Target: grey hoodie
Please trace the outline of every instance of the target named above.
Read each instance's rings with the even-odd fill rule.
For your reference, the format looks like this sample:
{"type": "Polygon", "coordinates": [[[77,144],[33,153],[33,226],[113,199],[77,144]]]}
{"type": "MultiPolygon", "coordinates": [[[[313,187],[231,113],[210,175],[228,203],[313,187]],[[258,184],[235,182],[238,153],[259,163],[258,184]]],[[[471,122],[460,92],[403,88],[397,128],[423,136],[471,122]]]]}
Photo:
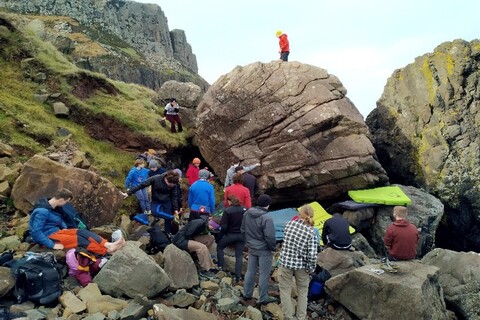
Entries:
{"type": "Polygon", "coordinates": [[[242,223],[241,229],[241,233],[245,235],[245,243],[248,248],[250,253],[257,255],[271,254],[271,251],[275,250],[276,243],[274,226],[272,218],[267,214],[267,210],[262,207],[252,207],[245,212],[242,223]]]}

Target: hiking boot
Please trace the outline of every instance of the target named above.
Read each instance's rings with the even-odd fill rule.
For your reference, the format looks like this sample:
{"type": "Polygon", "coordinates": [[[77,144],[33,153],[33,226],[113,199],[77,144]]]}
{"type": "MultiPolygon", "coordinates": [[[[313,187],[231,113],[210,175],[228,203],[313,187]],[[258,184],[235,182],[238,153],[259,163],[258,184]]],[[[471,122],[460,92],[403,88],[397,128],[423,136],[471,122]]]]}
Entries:
{"type": "Polygon", "coordinates": [[[278,299],[274,297],[270,296],[268,296],[265,300],[261,301],[258,302],[259,305],[266,305],[270,303],[274,303],[278,302],[278,299]]]}
{"type": "Polygon", "coordinates": [[[256,303],[254,298],[252,297],[246,297],[242,294],[241,293],[241,298],[240,302],[244,305],[246,306],[250,306],[255,307],[256,303]]]}

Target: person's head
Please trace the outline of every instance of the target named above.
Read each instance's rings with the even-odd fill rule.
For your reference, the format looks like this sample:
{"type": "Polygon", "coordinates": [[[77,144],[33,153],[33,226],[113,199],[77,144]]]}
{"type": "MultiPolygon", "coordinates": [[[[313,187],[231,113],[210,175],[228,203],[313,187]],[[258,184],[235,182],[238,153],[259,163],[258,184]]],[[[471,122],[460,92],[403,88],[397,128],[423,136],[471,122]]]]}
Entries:
{"type": "Polygon", "coordinates": [[[407,208],[402,206],[395,206],[393,210],[393,213],[395,220],[401,219],[405,219],[407,217],[408,211],[407,213],[407,208]]]}
{"type": "Polygon", "coordinates": [[[276,31],[276,36],[279,37],[283,34],[283,32],[279,30],[276,31]]]}
{"type": "Polygon", "coordinates": [[[152,156],[157,155],[157,152],[153,149],[148,149],[147,154],[148,152],[148,155],[152,156]]]}
{"type": "Polygon", "coordinates": [[[232,182],[235,184],[239,183],[242,184],[243,182],[243,177],[241,172],[237,172],[232,178],[232,182]]]}
{"type": "Polygon", "coordinates": [[[182,178],[183,173],[182,172],[179,168],[176,168],[172,170],[173,172],[178,174],[179,178],[182,178]]]}
{"type": "Polygon", "coordinates": [[[313,219],[314,215],[314,211],[312,207],[310,205],[306,204],[307,205],[303,205],[299,210],[299,218],[304,221],[309,225],[312,226],[314,225],[314,221],[313,219]]]}
{"type": "Polygon", "coordinates": [[[201,160],[199,158],[195,158],[192,160],[192,164],[197,167],[199,167],[200,163],[201,165],[201,160]]]}
{"type": "Polygon", "coordinates": [[[230,205],[235,206],[237,206],[241,204],[240,200],[234,195],[232,194],[228,196],[227,201],[228,201],[230,205]]]}
{"type": "Polygon", "coordinates": [[[53,208],[58,207],[56,206],[61,207],[68,203],[73,197],[73,193],[68,189],[64,188],[60,188],[54,195],[53,198],[49,201],[53,208]]]}
{"type": "Polygon", "coordinates": [[[172,106],[173,105],[176,105],[177,103],[177,102],[176,98],[172,98],[170,102],[172,106]]]}
{"type": "Polygon", "coordinates": [[[272,200],[270,196],[266,194],[263,194],[258,197],[256,204],[258,207],[262,207],[268,209],[268,208],[272,202],[272,200]]]}
{"type": "Polygon", "coordinates": [[[158,161],[154,160],[151,160],[149,163],[149,167],[152,171],[156,171],[158,169],[159,165],[158,161]]]}
{"type": "Polygon", "coordinates": [[[201,179],[206,180],[210,178],[210,172],[207,170],[203,169],[201,170],[200,170],[198,175],[199,179],[201,179]]]}
{"type": "Polygon", "coordinates": [[[136,159],[134,163],[134,166],[138,168],[142,166],[145,166],[145,161],[142,159],[136,159]]]}
{"type": "Polygon", "coordinates": [[[239,172],[243,174],[244,172],[244,167],[240,165],[236,166],[238,167],[235,167],[234,171],[236,172],[234,173],[239,173],[239,172]]]}
{"type": "Polygon", "coordinates": [[[164,180],[164,181],[170,189],[171,188],[175,187],[179,182],[179,177],[178,173],[177,173],[172,170],[170,170],[166,172],[164,180]]]}

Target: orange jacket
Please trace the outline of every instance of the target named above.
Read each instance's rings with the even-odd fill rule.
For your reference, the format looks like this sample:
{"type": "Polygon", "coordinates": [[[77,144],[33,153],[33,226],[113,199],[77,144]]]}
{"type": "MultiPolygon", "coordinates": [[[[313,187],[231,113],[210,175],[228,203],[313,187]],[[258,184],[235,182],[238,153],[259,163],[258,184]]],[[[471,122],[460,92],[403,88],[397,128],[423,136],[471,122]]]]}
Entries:
{"type": "Polygon", "coordinates": [[[281,52],[290,52],[289,47],[289,41],[287,35],[288,34],[282,34],[279,38],[279,44],[281,52]]]}

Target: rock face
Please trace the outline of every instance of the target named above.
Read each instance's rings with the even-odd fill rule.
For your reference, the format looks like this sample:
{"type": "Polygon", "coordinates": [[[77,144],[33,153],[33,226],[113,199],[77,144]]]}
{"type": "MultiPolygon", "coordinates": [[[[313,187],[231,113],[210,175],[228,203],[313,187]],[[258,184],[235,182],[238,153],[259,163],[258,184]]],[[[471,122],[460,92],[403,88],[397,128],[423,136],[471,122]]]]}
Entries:
{"type": "Polygon", "coordinates": [[[164,271],[168,274],[172,281],[170,287],[175,290],[182,288],[189,289],[195,286],[199,285],[199,280],[196,267],[189,253],[185,251],[180,249],[173,244],[169,244],[164,251],[165,262],[164,263],[164,271]]]}
{"type": "Polygon", "coordinates": [[[239,161],[246,165],[261,163],[261,167],[252,173],[261,176],[259,180],[260,187],[271,193],[279,200],[330,199],[352,189],[366,188],[385,183],[388,179],[382,167],[375,159],[375,150],[366,135],[368,131],[360,113],[346,96],[346,90],[338,79],[323,69],[296,62],[283,63],[277,61],[269,63],[256,63],[236,68],[219,79],[208,91],[197,109],[197,142],[203,156],[223,180],[229,166],[239,161]]]}
{"type": "MultiPolygon", "coordinates": [[[[417,247],[417,256],[422,257],[431,250],[435,248],[436,240],[436,232],[444,213],[444,206],[437,198],[414,187],[408,186],[404,186],[398,185],[412,201],[412,205],[408,207],[408,214],[407,219],[419,229],[419,234],[420,238],[417,247]]],[[[377,209],[375,221],[372,227],[368,229],[368,238],[375,251],[383,256],[387,255],[383,240],[387,228],[393,221],[393,206],[382,206],[377,209]]]]}
{"type": "Polygon", "coordinates": [[[85,220],[89,227],[112,223],[117,211],[121,206],[123,198],[119,191],[111,182],[91,171],[66,166],[42,156],[36,155],[26,162],[19,177],[16,180],[11,193],[16,208],[26,213],[32,208],[36,200],[42,197],[52,197],[55,192],[61,188],[66,188],[72,191],[74,195],[72,202],[75,207],[85,220]]]}
{"type": "Polygon", "coordinates": [[[440,199],[446,206],[448,233],[442,233],[448,242],[441,245],[459,250],[466,249],[480,250],[480,178],[480,88],[478,84],[480,77],[480,63],[478,59],[480,52],[480,40],[468,42],[461,40],[440,44],[433,52],[416,58],[415,62],[401,69],[396,70],[388,80],[383,93],[377,104],[377,108],[367,117],[367,124],[372,134],[372,140],[380,161],[394,182],[423,188],[440,199]]]}
{"type": "Polygon", "coordinates": [[[201,85],[209,85],[197,75],[198,69],[196,58],[183,30],[169,30],[167,18],[164,13],[158,5],[119,0],[87,0],[75,1],[33,0],[28,2],[11,0],[0,0],[0,6],[21,13],[51,16],[65,16],[73,18],[81,24],[59,23],[54,26],[54,32],[44,35],[61,51],[67,54],[73,54],[78,65],[84,68],[104,73],[110,78],[142,84],[153,89],[159,88],[162,83],[171,79],[176,79],[180,81],[189,81],[193,79],[201,85]],[[86,37],[101,43],[95,45],[89,50],[82,49],[86,37]],[[94,54],[81,55],[88,51],[94,54]],[[77,34],[86,34],[80,38],[77,34]],[[75,37],[69,35],[77,33],[75,37]]]}
{"type": "Polygon", "coordinates": [[[113,296],[118,297],[124,295],[128,297],[133,298],[140,294],[150,298],[154,297],[168,287],[171,282],[169,277],[161,267],[132,241],[128,241],[121,249],[114,253],[112,257],[95,277],[93,282],[97,283],[101,291],[113,296]]]}
{"type": "Polygon", "coordinates": [[[332,278],[325,283],[327,293],[361,319],[395,319],[402,320],[419,319],[429,320],[427,319],[445,320],[450,319],[443,298],[442,290],[438,282],[438,268],[421,264],[417,262],[401,262],[399,272],[394,274],[386,273],[378,275],[370,271],[378,269],[376,265],[368,265],[332,278]]]}
{"type": "Polygon", "coordinates": [[[480,264],[480,254],[472,252],[458,252],[442,249],[435,249],[427,254],[421,261],[425,264],[435,266],[439,268],[439,282],[443,289],[446,303],[449,308],[459,314],[465,319],[480,319],[480,297],[478,293],[480,290],[480,270],[478,267],[480,264]]]}

